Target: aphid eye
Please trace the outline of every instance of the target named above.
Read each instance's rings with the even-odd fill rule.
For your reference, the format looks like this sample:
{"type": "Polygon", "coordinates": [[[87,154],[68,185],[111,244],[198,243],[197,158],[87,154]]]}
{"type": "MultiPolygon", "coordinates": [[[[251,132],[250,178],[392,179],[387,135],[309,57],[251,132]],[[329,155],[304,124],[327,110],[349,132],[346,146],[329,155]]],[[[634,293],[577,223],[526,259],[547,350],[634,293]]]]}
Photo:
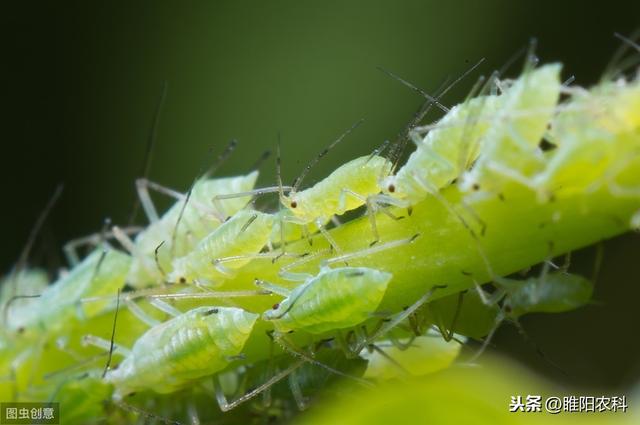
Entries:
{"type": "Polygon", "coordinates": [[[396,189],[395,186],[396,185],[391,184],[388,186],[388,190],[390,193],[394,193],[396,189]]]}
{"type": "Polygon", "coordinates": [[[297,208],[297,204],[298,205],[296,201],[292,201],[290,205],[292,209],[293,208],[297,208]]]}
{"type": "Polygon", "coordinates": [[[277,303],[273,305],[272,308],[273,310],[277,310],[279,307],[280,305],[281,304],[277,303]]]}
{"type": "Polygon", "coordinates": [[[216,308],[213,308],[208,310],[203,313],[203,316],[208,316],[214,314],[216,314],[220,311],[216,308]]]}
{"type": "Polygon", "coordinates": [[[474,191],[478,191],[480,189],[480,185],[478,183],[474,183],[472,187],[472,188],[474,191]]]}
{"type": "Polygon", "coordinates": [[[182,277],[181,278],[180,276],[179,281],[181,284],[185,284],[186,282],[186,278],[182,277]]]}
{"type": "Polygon", "coordinates": [[[18,329],[16,330],[18,334],[20,334],[24,333],[25,329],[24,327],[18,327],[20,328],[16,328],[18,329]]]}

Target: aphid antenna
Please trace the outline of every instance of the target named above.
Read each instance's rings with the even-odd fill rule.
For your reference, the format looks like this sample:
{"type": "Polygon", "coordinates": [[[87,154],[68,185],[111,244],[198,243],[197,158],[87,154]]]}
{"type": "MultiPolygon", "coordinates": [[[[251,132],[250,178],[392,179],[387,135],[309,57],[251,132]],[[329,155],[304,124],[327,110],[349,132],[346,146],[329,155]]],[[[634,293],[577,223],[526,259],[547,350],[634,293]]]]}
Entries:
{"type": "Polygon", "coordinates": [[[333,148],[338,144],[347,136],[364,122],[364,117],[354,123],[351,127],[344,132],[335,140],[324,149],[306,166],[298,177],[294,179],[290,193],[294,193],[297,192],[302,182],[307,175],[314,166],[333,148]]]}
{"type": "MultiPolygon", "coordinates": [[[[147,140],[147,144],[140,174],[144,179],[148,178],[151,168],[153,156],[157,140],[157,135],[161,114],[166,98],[168,87],[168,83],[165,79],[163,83],[161,93],[155,109],[149,134],[147,140]]],[[[139,196],[135,196],[133,205],[129,217],[128,224],[131,225],[134,223],[140,207],[141,201],[139,196]]]]}
{"type": "Polygon", "coordinates": [[[640,27],[627,36],[624,36],[616,32],[612,35],[623,42],[615,51],[606,67],[600,80],[600,83],[617,78],[628,69],[636,65],[640,60],[640,56],[636,55],[629,57],[625,56],[630,48],[637,50],[635,46],[639,45],[637,41],[640,37],[640,27]]]}
{"type": "Polygon", "coordinates": [[[171,257],[174,258],[175,256],[175,252],[177,233],[180,224],[182,220],[183,216],[192,194],[195,185],[197,181],[197,179],[192,182],[192,183],[187,193],[185,201],[182,205],[173,230],[171,238],[172,243],[171,244],[171,257]]]}
{"type": "Polygon", "coordinates": [[[163,240],[154,250],[154,259],[156,266],[158,270],[165,279],[166,277],[166,273],[159,261],[159,257],[158,255],[160,248],[164,245],[165,241],[163,240]]]}
{"type": "Polygon", "coordinates": [[[448,113],[450,109],[439,102],[438,98],[433,96],[429,94],[425,91],[406,80],[394,73],[378,65],[377,69],[381,71],[391,78],[396,80],[416,92],[420,95],[425,98],[432,104],[436,106],[440,109],[445,113],[448,113]]]}
{"type": "MultiPolygon", "coordinates": [[[[432,100],[435,100],[439,105],[439,100],[461,81],[481,65],[486,59],[482,58],[450,83],[448,83],[448,79],[440,86],[436,92],[436,96],[423,96],[427,99],[420,107],[409,122],[399,134],[390,153],[390,159],[393,164],[390,173],[392,174],[397,168],[408,139],[409,133],[423,120],[426,115],[436,103],[432,100]]],[[[448,112],[448,107],[446,112],[448,112]]]]}
{"type": "Polygon", "coordinates": [[[9,274],[8,283],[11,283],[11,291],[12,297],[16,295],[17,288],[16,287],[17,284],[16,279],[18,275],[25,268],[32,249],[38,235],[47,218],[63,192],[64,185],[60,183],[56,187],[53,194],[50,198],[42,211],[37,218],[29,234],[27,241],[22,250],[15,265],[9,274]]]}
{"type": "Polygon", "coordinates": [[[12,304],[16,301],[22,299],[31,299],[38,298],[42,295],[38,294],[33,294],[35,295],[14,295],[9,298],[3,307],[3,321],[4,323],[8,323],[9,316],[9,312],[11,305],[12,304]]]}
{"type": "Polygon", "coordinates": [[[227,145],[224,150],[220,153],[216,159],[209,167],[201,176],[202,179],[207,178],[215,174],[215,173],[223,163],[227,160],[237,147],[238,143],[237,139],[232,139],[227,145]]]}
{"type": "Polygon", "coordinates": [[[104,378],[109,370],[112,359],[113,352],[114,348],[114,342],[116,330],[120,301],[120,289],[118,289],[116,299],[116,306],[113,323],[110,341],[110,344],[107,361],[102,374],[102,378],[104,378]]]}
{"type": "Polygon", "coordinates": [[[260,169],[263,164],[271,155],[271,151],[269,150],[265,150],[260,156],[252,165],[249,169],[250,171],[254,171],[260,169]]]}
{"type": "Polygon", "coordinates": [[[158,415],[146,410],[136,406],[121,401],[113,403],[117,406],[124,410],[130,411],[139,415],[145,416],[146,418],[156,420],[162,423],[172,425],[186,425],[181,422],[174,420],[158,415]]]}
{"type": "Polygon", "coordinates": [[[529,72],[537,66],[540,61],[538,57],[535,53],[538,43],[537,38],[532,37],[529,41],[526,51],[526,55],[522,73],[524,74],[529,72]]]}

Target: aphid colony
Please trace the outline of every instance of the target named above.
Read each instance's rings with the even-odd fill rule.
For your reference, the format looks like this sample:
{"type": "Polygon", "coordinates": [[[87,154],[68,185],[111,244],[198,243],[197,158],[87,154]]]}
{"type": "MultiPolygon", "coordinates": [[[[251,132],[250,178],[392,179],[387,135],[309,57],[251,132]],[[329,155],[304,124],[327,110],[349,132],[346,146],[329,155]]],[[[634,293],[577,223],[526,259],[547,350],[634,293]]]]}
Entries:
{"type": "Polygon", "coordinates": [[[299,408],[305,408],[308,394],[318,390],[317,375],[345,377],[358,384],[369,385],[365,359],[378,354],[398,376],[408,371],[387,350],[412,350],[414,343],[423,347],[433,328],[454,345],[466,336],[479,339],[492,334],[504,319],[513,322],[528,312],[556,312],[574,309],[590,301],[592,283],[563,269],[550,272],[546,263],[540,276],[521,281],[495,276],[487,259],[482,254],[481,237],[459,210],[472,211],[476,200],[499,195],[504,185],[520,184],[536,192],[541,202],[548,202],[557,192],[579,190],[587,183],[606,186],[619,196],[640,197],[638,188],[624,186],[626,170],[639,163],[640,139],[640,82],[620,80],[604,83],[590,91],[561,84],[559,64],[538,66],[529,58],[520,78],[503,80],[497,74],[479,82],[473,96],[449,110],[429,95],[422,109],[439,104],[446,114],[434,124],[424,126],[414,119],[404,135],[416,145],[405,164],[398,168],[400,139],[385,158],[384,148],[347,162],[317,184],[301,190],[302,181],[315,161],[289,186],[283,186],[278,166],[278,186],[254,189],[259,172],[233,177],[202,176],[186,194],[143,180],[138,181],[139,197],[150,224],[142,230],[115,226],[85,240],[96,246],[81,260],[75,241],[69,247],[71,269],[49,286],[42,271],[18,269],[2,287],[3,324],[0,345],[3,378],[1,400],[70,400],[69,415],[79,422],[111,415],[115,418],[137,412],[152,418],[172,418],[186,410],[192,423],[199,423],[203,405],[195,401],[204,393],[215,399],[224,412],[261,394],[265,395],[253,408],[276,406],[277,382],[289,376],[288,385],[299,408]],[[419,234],[393,241],[378,233],[377,219],[390,216],[399,226],[414,206],[431,197],[439,201],[471,233],[496,288],[490,295],[477,284],[474,292],[447,293],[447,281],[434,287],[401,312],[380,310],[388,288],[394,284],[393,270],[351,265],[374,253],[397,250],[412,244],[419,234]],[[364,207],[372,232],[361,236],[360,249],[345,252],[330,230],[336,216],[364,207]],[[86,407],[75,398],[101,387],[101,396],[114,402],[115,410],[86,407]],[[277,192],[281,204],[276,212],[255,210],[252,198],[270,192],[277,192]],[[176,198],[174,206],[160,216],[149,197],[149,188],[176,198]],[[261,263],[278,272],[256,275],[251,287],[238,283],[237,274],[261,263]],[[580,172],[586,163],[590,169],[615,169],[606,182],[580,172]],[[463,195],[457,208],[440,193],[453,185],[463,195]],[[157,394],[176,394],[173,408],[162,407],[157,394]],[[256,359],[245,353],[258,350],[273,353],[256,359]],[[573,96],[558,106],[561,93],[573,96]]]}

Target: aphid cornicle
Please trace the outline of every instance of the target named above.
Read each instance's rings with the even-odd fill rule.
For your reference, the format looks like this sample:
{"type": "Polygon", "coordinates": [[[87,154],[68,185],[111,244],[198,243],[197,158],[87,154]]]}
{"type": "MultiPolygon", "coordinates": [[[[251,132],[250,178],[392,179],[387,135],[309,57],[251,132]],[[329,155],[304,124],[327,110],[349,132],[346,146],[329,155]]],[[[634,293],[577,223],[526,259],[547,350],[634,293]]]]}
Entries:
{"type": "Polygon", "coordinates": [[[152,390],[158,393],[168,393],[176,391],[203,377],[214,374],[225,368],[234,356],[240,354],[259,316],[238,308],[226,307],[198,307],[153,327],[137,339],[131,350],[117,368],[107,372],[104,379],[115,386],[114,398],[118,400],[130,393],[143,390],[152,390]]]}
{"type": "Polygon", "coordinates": [[[325,268],[317,275],[310,278],[303,284],[295,288],[285,299],[263,314],[263,320],[272,322],[276,330],[282,334],[292,330],[298,330],[316,334],[354,326],[370,318],[377,308],[383,298],[392,275],[386,272],[364,267],[342,267],[333,269],[325,268]]]}
{"type": "Polygon", "coordinates": [[[211,199],[216,195],[243,192],[253,189],[259,173],[255,170],[247,175],[221,178],[201,179],[194,184],[187,203],[187,195],[174,194],[181,199],[159,218],[153,213],[149,216],[151,223],[146,229],[139,233],[133,242],[115,228],[116,238],[133,254],[134,260],[127,282],[134,287],[142,287],[164,282],[163,272],[168,274],[172,269],[172,261],[191,252],[197,243],[218,227],[223,220],[218,215],[218,209],[223,208],[226,214],[233,214],[245,207],[250,200],[248,196],[237,197],[221,200],[215,205],[211,199]]]}
{"type": "Polygon", "coordinates": [[[168,276],[169,282],[196,283],[208,286],[214,286],[222,280],[228,279],[229,275],[235,270],[247,264],[269,241],[275,219],[272,215],[248,209],[239,211],[231,218],[200,241],[189,254],[174,261],[172,266],[173,270],[168,276]],[[235,260],[222,264],[217,261],[231,257],[235,260]]]}

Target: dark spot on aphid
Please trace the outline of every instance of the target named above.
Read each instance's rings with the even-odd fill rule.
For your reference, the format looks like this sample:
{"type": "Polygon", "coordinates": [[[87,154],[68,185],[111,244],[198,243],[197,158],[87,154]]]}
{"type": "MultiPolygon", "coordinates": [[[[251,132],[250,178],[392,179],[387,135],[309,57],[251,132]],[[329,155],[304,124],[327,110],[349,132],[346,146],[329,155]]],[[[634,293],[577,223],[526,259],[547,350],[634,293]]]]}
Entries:
{"type": "Polygon", "coordinates": [[[298,205],[296,201],[292,201],[290,204],[291,208],[297,208],[298,205]]]}
{"type": "Polygon", "coordinates": [[[472,273],[464,270],[461,270],[461,273],[466,276],[472,276],[472,273]]]}
{"type": "Polygon", "coordinates": [[[456,178],[455,178],[449,183],[453,185],[457,184],[458,179],[456,178]]]}
{"type": "Polygon", "coordinates": [[[503,193],[499,193],[498,196],[499,200],[501,201],[505,201],[505,197],[503,193]]]}
{"type": "Polygon", "coordinates": [[[480,189],[480,185],[478,183],[474,183],[472,186],[472,188],[474,191],[478,191],[480,189]]]}
{"type": "Polygon", "coordinates": [[[279,303],[275,303],[272,307],[273,310],[277,310],[278,309],[280,305],[279,303]]]}
{"type": "Polygon", "coordinates": [[[539,146],[539,148],[544,152],[550,151],[557,148],[557,145],[550,142],[545,138],[544,138],[540,141],[539,146]]]}
{"type": "Polygon", "coordinates": [[[215,308],[211,308],[213,309],[206,310],[203,314],[203,316],[208,316],[213,314],[217,314],[219,313],[219,309],[215,308]]]}
{"type": "Polygon", "coordinates": [[[509,314],[510,313],[512,312],[512,308],[508,305],[507,304],[504,308],[505,312],[509,314]]]}
{"type": "Polygon", "coordinates": [[[413,242],[414,241],[420,236],[420,233],[415,233],[417,234],[413,235],[409,241],[409,243],[413,242]]]}
{"type": "Polygon", "coordinates": [[[412,208],[411,206],[407,208],[407,212],[408,216],[411,216],[413,211],[413,206],[412,208]]]}
{"type": "Polygon", "coordinates": [[[132,397],[136,395],[136,392],[133,392],[129,394],[128,393],[127,397],[132,397]]]}
{"type": "Polygon", "coordinates": [[[185,284],[187,281],[185,277],[181,277],[180,276],[179,281],[181,284],[185,284]]]}
{"type": "Polygon", "coordinates": [[[347,272],[346,275],[346,277],[350,278],[352,277],[356,277],[363,276],[365,273],[362,271],[357,270],[355,271],[347,272]]]}
{"type": "Polygon", "coordinates": [[[396,185],[391,184],[388,186],[388,190],[390,193],[394,193],[396,189],[395,186],[396,185]]]}
{"type": "Polygon", "coordinates": [[[24,333],[25,329],[24,327],[20,327],[18,328],[17,329],[17,333],[20,334],[24,333]]]}

